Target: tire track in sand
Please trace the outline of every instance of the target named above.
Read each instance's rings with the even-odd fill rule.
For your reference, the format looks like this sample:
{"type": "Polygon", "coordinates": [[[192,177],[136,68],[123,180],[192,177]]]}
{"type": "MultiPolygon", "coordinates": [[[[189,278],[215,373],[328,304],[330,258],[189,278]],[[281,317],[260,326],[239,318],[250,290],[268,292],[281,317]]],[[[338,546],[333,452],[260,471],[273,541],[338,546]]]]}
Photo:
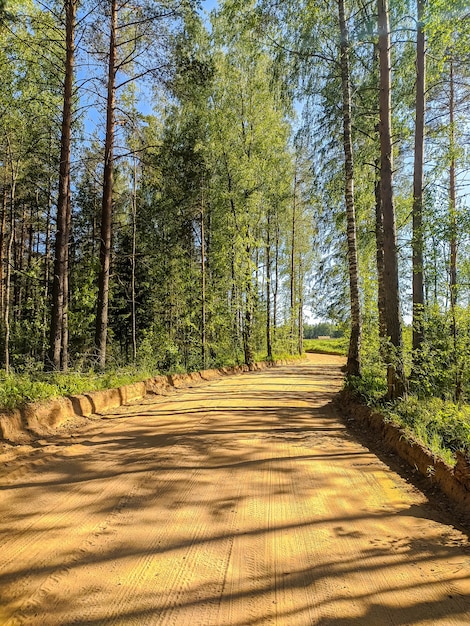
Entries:
{"type": "Polygon", "coordinates": [[[88,450],[77,460],[58,451],[40,462],[46,479],[31,475],[31,488],[25,478],[25,461],[20,462],[24,485],[10,485],[2,493],[7,518],[0,520],[4,557],[8,557],[10,577],[0,559],[0,578],[4,600],[0,624],[30,626],[271,626],[404,626],[448,626],[470,624],[470,559],[466,538],[427,503],[426,499],[351,437],[328,403],[341,383],[338,359],[318,356],[302,364],[220,380],[198,389],[180,390],[165,402],[148,400],[140,406],[116,412],[115,419],[102,420],[79,434],[88,450]],[[86,475],[77,487],[75,472],[85,469],[86,475]]]}

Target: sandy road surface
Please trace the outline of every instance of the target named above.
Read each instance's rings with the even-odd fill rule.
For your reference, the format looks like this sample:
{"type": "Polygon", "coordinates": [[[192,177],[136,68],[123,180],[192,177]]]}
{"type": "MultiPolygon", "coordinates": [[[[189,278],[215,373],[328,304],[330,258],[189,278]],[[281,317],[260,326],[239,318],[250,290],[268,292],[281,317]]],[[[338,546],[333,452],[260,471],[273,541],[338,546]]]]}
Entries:
{"type": "Polygon", "coordinates": [[[338,357],[312,357],[308,362],[224,379],[122,409],[73,432],[2,454],[0,509],[0,626],[146,625],[202,626],[299,625],[350,626],[470,624],[470,554],[467,540],[433,509],[424,497],[349,435],[329,401],[341,383],[338,357]]]}

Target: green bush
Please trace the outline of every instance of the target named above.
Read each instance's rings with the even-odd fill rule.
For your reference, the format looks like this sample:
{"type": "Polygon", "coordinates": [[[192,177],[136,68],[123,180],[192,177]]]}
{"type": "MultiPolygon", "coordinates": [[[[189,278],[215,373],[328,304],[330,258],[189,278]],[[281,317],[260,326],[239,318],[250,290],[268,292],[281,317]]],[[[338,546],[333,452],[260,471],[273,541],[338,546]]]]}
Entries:
{"type": "Polygon", "coordinates": [[[457,450],[470,451],[470,406],[459,406],[452,402],[437,398],[421,399],[414,396],[399,400],[393,407],[385,410],[393,421],[419,435],[419,439],[428,447],[436,447],[440,450],[453,452],[457,450]]]}
{"type": "Polygon", "coordinates": [[[29,374],[10,374],[0,373],[0,408],[7,409],[18,408],[30,402],[40,401],[65,395],[71,395],[117,387],[146,379],[151,376],[149,371],[129,369],[124,369],[98,374],[91,371],[87,373],[50,373],[36,372],[29,374]]]}
{"type": "Polygon", "coordinates": [[[356,395],[360,397],[363,402],[370,406],[378,406],[383,400],[387,392],[387,383],[382,368],[369,368],[363,372],[362,377],[350,376],[345,379],[345,388],[351,391],[356,395]]]}
{"type": "Polygon", "coordinates": [[[379,363],[375,365],[369,365],[364,369],[362,377],[348,377],[345,382],[345,388],[350,390],[366,404],[374,407],[382,413],[386,419],[402,428],[423,445],[450,464],[455,462],[453,454],[457,450],[470,452],[470,406],[457,404],[451,400],[434,397],[426,397],[415,395],[411,395],[393,402],[386,401],[387,384],[384,372],[385,368],[379,363]]]}
{"type": "Polygon", "coordinates": [[[32,401],[41,400],[60,395],[59,391],[55,385],[51,383],[31,380],[27,375],[16,375],[12,374],[8,375],[3,374],[0,378],[0,407],[10,409],[18,407],[32,401]]]}

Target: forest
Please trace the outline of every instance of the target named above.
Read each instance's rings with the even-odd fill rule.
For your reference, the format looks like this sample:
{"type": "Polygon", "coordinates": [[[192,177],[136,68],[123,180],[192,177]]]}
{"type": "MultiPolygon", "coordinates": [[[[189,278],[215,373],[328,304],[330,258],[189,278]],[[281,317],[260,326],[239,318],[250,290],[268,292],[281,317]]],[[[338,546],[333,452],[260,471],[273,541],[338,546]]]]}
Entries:
{"type": "Polygon", "coordinates": [[[49,392],[54,382],[73,392],[96,376],[108,383],[117,372],[136,378],[150,372],[187,371],[303,354],[304,327],[318,320],[345,331],[350,340],[346,368],[347,385],[369,403],[382,403],[400,422],[413,428],[424,420],[423,438],[431,446],[470,447],[470,414],[466,403],[470,390],[470,124],[470,12],[466,0],[370,0],[221,0],[217,3],[194,0],[62,0],[5,0],[0,6],[0,170],[1,192],[0,243],[2,405],[7,406],[23,383],[26,400],[49,392]]]}

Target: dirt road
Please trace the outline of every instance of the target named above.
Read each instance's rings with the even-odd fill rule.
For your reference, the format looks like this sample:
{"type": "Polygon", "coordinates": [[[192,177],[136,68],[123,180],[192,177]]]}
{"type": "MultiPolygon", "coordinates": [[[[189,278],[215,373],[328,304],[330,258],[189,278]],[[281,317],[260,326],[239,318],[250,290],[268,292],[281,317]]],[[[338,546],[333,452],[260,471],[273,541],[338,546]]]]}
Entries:
{"type": "Polygon", "coordinates": [[[355,441],[335,412],[330,400],[341,385],[340,358],[312,356],[308,362],[223,379],[117,411],[49,441],[2,451],[0,506],[0,625],[5,626],[137,625],[213,626],[294,625],[354,626],[470,624],[470,553],[467,539],[434,510],[426,498],[355,441]]]}

